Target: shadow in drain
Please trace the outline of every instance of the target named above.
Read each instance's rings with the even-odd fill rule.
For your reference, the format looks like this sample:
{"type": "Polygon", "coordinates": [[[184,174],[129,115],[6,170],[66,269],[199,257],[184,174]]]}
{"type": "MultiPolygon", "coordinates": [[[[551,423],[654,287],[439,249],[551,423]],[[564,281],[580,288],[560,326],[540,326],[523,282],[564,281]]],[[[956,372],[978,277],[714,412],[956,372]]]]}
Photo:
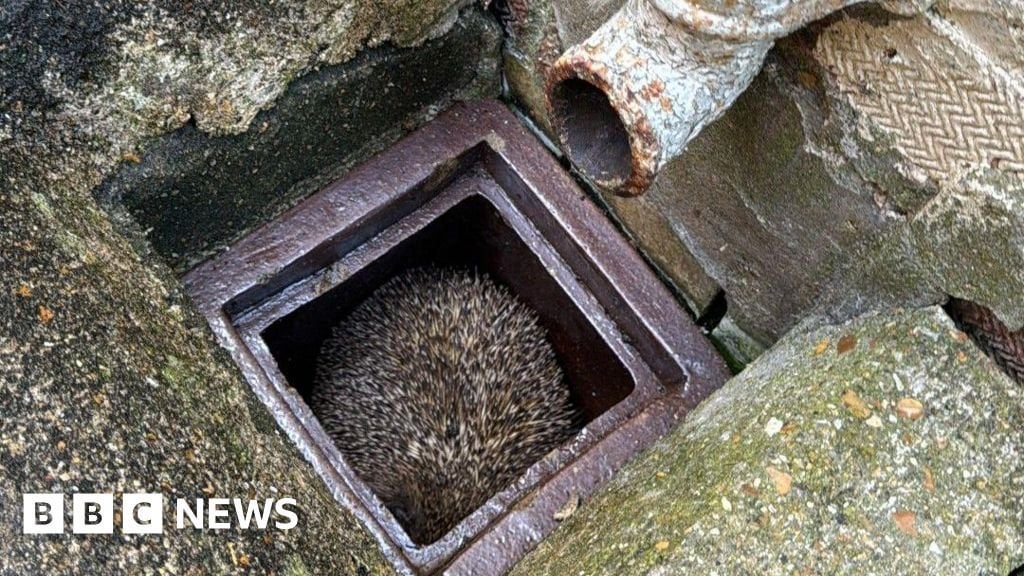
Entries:
{"type": "MultiPolygon", "coordinates": [[[[630,373],[533,252],[485,198],[472,195],[338,285],[274,323],[263,332],[263,338],[286,379],[321,416],[321,422],[364,482],[371,486],[413,540],[421,546],[436,541],[493,494],[499,492],[545,454],[572,436],[576,431],[630,395],[635,385],[630,373]],[[445,464],[423,454],[440,454],[423,422],[405,423],[381,420],[396,413],[368,403],[344,407],[339,412],[350,416],[350,425],[324,417],[318,406],[316,367],[318,354],[335,326],[347,321],[360,304],[378,296],[373,293],[394,278],[421,275],[424,270],[460,270],[483,274],[506,288],[536,314],[564,377],[574,414],[562,431],[542,430],[556,441],[541,446],[519,437],[524,431],[505,422],[495,429],[481,429],[477,414],[447,416],[452,436],[467,435],[464,427],[478,435],[448,439],[457,445],[501,440],[506,452],[478,448],[490,461],[460,470],[442,469],[465,461],[450,456],[445,464]],[[401,450],[413,450],[428,462],[408,486],[389,476],[405,471],[396,459],[389,467],[384,456],[390,451],[402,457],[394,443],[401,443],[401,450]],[[489,488],[485,494],[473,494],[471,502],[459,500],[457,495],[473,493],[470,484],[489,488]],[[379,429],[367,432],[370,411],[380,414],[379,429]],[[381,450],[376,454],[365,454],[373,449],[363,438],[373,435],[381,450]],[[441,493],[410,497],[408,493],[421,494],[423,486],[431,486],[441,493]],[[473,476],[498,470],[500,481],[473,476]],[[379,430],[391,430],[392,437],[380,438],[379,430]]],[[[511,400],[521,407],[535,399],[519,398],[511,400]]],[[[425,401],[442,404],[442,398],[426,397],[425,401]]],[[[527,395],[527,390],[516,391],[517,396],[527,395]]],[[[481,333],[492,328],[478,327],[481,333]]]]}

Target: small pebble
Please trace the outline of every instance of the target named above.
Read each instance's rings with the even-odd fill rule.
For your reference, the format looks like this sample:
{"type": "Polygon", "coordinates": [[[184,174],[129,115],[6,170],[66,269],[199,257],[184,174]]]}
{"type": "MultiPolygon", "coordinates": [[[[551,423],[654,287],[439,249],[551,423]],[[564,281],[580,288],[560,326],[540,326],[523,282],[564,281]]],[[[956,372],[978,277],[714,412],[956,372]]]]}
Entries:
{"type": "Polygon", "coordinates": [[[554,520],[560,522],[569,518],[576,512],[579,507],[581,500],[580,496],[574,492],[568,498],[563,507],[554,513],[552,517],[554,520]]]}
{"type": "Polygon", "coordinates": [[[46,306],[40,305],[38,308],[38,315],[39,319],[42,323],[46,324],[53,320],[54,316],[54,312],[46,306]]]}
{"type": "Polygon", "coordinates": [[[848,335],[842,337],[837,343],[837,354],[843,354],[852,350],[857,346],[857,340],[853,337],[848,335]]]}
{"type": "Polygon", "coordinates": [[[913,512],[905,510],[896,511],[891,517],[901,531],[911,536],[917,536],[916,521],[916,514],[913,512]]]}
{"type": "Polygon", "coordinates": [[[770,478],[774,483],[777,493],[782,496],[786,496],[790,492],[792,483],[792,478],[790,474],[779,470],[769,465],[766,470],[770,478]]]}
{"type": "Polygon", "coordinates": [[[924,412],[923,404],[919,401],[913,398],[907,398],[899,399],[896,409],[897,416],[914,421],[922,417],[924,412]]]}
{"type": "Polygon", "coordinates": [[[814,355],[820,355],[824,353],[828,348],[830,344],[830,340],[826,338],[817,343],[814,348],[814,355]]]}
{"type": "Polygon", "coordinates": [[[842,395],[841,400],[842,402],[854,416],[860,419],[865,419],[869,417],[871,413],[870,408],[863,402],[855,391],[847,389],[842,395]]]}

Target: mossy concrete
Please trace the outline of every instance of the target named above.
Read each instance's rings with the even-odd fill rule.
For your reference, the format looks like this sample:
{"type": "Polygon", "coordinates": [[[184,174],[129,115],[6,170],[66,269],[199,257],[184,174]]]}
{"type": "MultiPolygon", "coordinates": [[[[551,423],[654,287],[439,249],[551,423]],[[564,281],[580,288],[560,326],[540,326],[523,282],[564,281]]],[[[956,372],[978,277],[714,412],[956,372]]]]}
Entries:
{"type": "MultiPolygon", "coordinates": [[[[197,132],[218,136],[245,133],[261,111],[273,106],[296,79],[321,67],[342,64],[373,45],[419,46],[457,27],[454,18],[464,1],[211,2],[18,2],[0,8],[0,281],[0,570],[7,574],[263,573],[268,574],[386,574],[392,572],[371,535],[343,509],[274,423],[189,304],[169,268],[151,255],[140,237],[122,235],[91,194],[122,165],[145,163],[146,151],[167,134],[191,122],[197,132]],[[171,502],[178,497],[296,498],[300,517],[296,529],[199,531],[173,529],[173,507],[163,510],[170,523],[163,536],[29,536],[21,533],[20,497],[32,492],[76,492],[158,492],[171,502]]],[[[361,96],[386,108],[378,93],[361,96]]],[[[455,74],[453,82],[473,82],[455,74]]]]}
{"type": "Polygon", "coordinates": [[[51,155],[43,144],[21,151],[4,150],[5,165],[18,169],[6,175],[7,190],[0,198],[0,268],[0,431],[0,557],[6,574],[118,574],[156,572],[195,574],[248,572],[280,573],[300,564],[310,573],[390,573],[374,542],[354,518],[343,511],[254,397],[164,268],[141,260],[128,242],[114,231],[101,210],[89,199],[87,186],[100,178],[78,155],[51,155]],[[21,494],[34,492],[76,493],[81,492],[153,492],[165,495],[167,531],[163,536],[30,536],[21,534],[21,494]],[[180,497],[296,498],[300,512],[299,526],[290,531],[229,530],[213,532],[174,529],[173,500],[180,497]]]}
{"type": "Polygon", "coordinates": [[[830,289],[824,293],[820,308],[834,317],[848,316],[870,308],[881,308],[898,303],[923,304],[943,302],[948,295],[972,301],[992,309],[1011,331],[1024,327],[1024,180],[994,169],[971,172],[959,182],[942,184],[938,194],[904,223],[894,228],[867,246],[854,265],[840,273],[830,289]]]}
{"type": "Polygon", "coordinates": [[[515,576],[554,574],[594,575],[605,574],[900,574],[1003,575],[1024,562],[1024,510],[1019,499],[1024,487],[1024,393],[962,334],[939,308],[872,314],[841,325],[796,328],[697,409],[677,429],[621,472],[594,500],[585,504],[512,572],[515,576]]]}
{"type": "Polygon", "coordinates": [[[742,367],[751,362],[763,353],[766,348],[763,344],[754,339],[736,325],[731,316],[725,315],[714,327],[711,336],[723,354],[730,363],[730,367],[736,372],[740,371],[742,367]]]}

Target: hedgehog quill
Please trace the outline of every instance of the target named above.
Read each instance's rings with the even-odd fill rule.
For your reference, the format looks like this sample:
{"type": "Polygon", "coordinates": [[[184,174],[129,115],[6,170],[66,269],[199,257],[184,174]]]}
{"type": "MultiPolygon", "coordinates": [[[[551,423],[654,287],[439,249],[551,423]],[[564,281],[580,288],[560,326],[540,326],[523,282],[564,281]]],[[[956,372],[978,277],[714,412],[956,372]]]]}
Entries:
{"type": "Polygon", "coordinates": [[[374,491],[419,545],[437,540],[491,496],[521,475],[529,466],[575,434],[580,419],[553,350],[535,312],[486,275],[460,270],[417,268],[389,280],[349,314],[323,344],[318,359],[311,407],[349,464],[374,491]]]}

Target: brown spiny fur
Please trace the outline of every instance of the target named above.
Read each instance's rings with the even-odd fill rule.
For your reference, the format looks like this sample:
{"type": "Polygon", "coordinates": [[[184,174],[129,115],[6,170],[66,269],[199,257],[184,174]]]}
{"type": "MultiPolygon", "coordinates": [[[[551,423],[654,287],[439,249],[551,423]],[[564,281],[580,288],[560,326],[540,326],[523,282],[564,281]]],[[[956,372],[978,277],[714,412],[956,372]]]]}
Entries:
{"type": "Polygon", "coordinates": [[[575,432],[578,417],[554,354],[533,311],[487,277],[463,271],[428,268],[408,271],[386,282],[337,326],[320,351],[311,406],[347,462],[396,516],[416,543],[431,543],[575,432]]]}

